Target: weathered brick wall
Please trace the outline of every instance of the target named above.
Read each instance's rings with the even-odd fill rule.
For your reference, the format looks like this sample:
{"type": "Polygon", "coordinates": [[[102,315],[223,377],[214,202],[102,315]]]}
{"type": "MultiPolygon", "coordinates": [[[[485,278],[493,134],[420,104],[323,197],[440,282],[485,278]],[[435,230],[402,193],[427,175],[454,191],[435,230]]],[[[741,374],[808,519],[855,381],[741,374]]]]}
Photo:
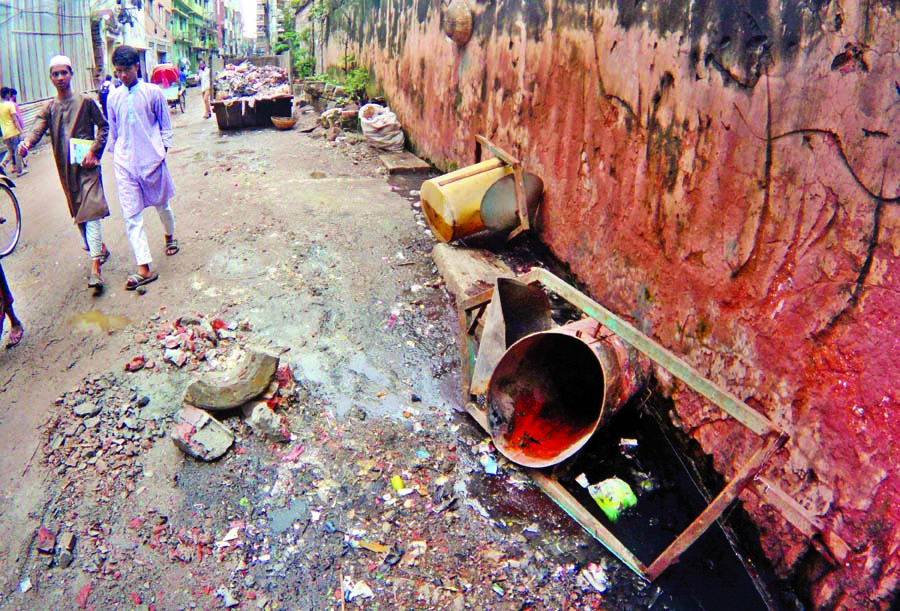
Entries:
{"type": "MultiPolygon", "coordinates": [[[[469,1],[475,22],[471,40],[461,47],[444,35],[440,0],[367,0],[352,36],[360,54],[402,121],[417,152],[444,168],[473,162],[475,134],[483,134],[517,154],[546,182],[539,237],[587,284],[593,296],[786,428],[793,437],[768,474],[854,549],[846,565],[836,568],[815,561],[806,541],[771,510],[745,494],[748,509],[762,529],[765,549],[779,570],[809,584],[808,596],[818,608],[886,609],[900,578],[900,480],[894,439],[900,439],[900,370],[895,361],[900,352],[900,135],[896,126],[900,110],[900,22],[890,2],[745,3],[732,0],[614,1],[469,1]]],[[[676,407],[682,424],[713,456],[726,477],[747,457],[753,441],[686,390],[675,390],[676,407]]],[[[343,40],[329,51],[334,63],[343,52],[343,40]]]]}

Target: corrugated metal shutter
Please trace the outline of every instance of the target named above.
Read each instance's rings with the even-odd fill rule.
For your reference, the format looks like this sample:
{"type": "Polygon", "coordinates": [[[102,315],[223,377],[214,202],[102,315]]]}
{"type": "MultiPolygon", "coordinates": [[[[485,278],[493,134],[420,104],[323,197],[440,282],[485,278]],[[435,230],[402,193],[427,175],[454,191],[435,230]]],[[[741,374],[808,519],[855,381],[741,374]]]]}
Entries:
{"type": "Polygon", "coordinates": [[[55,91],[48,77],[48,62],[55,54],[66,54],[73,62],[74,74],[72,87],[80,92],[95,89],[93,81],[96,70],[91,45],[90,18],[90,0],[7,0],[0,3],[0,48],[5,49],[0,55],[0,81],[6,86],[13,86],[19,91],[18,100],[20,105],[55,96],[55,91]]]}

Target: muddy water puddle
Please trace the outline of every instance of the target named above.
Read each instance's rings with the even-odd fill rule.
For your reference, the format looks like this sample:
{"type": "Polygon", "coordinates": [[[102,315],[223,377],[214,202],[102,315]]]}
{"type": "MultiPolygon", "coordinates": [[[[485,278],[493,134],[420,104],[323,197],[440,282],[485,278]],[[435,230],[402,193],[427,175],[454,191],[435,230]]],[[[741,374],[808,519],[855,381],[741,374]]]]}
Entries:
{"type": "Polygon", "coordinates": [[[114,315],[108,315],[98,310],[94,310],[75,315],[69,318],[67,322],[75,331],[90,333],[109,333],[123,329],[130,325],[132,321],[126,317],[114,315]]]}

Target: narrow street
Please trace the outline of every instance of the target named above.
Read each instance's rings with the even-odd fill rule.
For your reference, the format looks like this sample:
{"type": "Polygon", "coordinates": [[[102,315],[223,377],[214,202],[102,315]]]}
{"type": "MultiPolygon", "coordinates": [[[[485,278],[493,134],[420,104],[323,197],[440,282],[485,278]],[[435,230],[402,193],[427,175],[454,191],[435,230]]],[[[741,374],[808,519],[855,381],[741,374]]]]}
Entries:
{"type": "Polygon", "coordinates": [[[545,609],[596,608],[599,592],[578,569],[591,562],[594,579],[618,581],[620,590],[602,600],[656,601],[659,591],[642,585],[623,567],[604,568],[610,556],[487,444],[482,433],[460,410],[456,312],[429,257],[433,242],[416,207],[415,184],[389,179],[367,145],[314,139],[299,131],[251,130],[220,134],[214,120],[202,120],[196,88],[189,93],[187,114],[173,113],[176,141],[168,159],[179,193],[173,202],[181,253],[165,258],[160,224],[151,210],[145,218],[160,277],[143,295],[123,290],[133,264],[117,202],[110,155],[102,161],[112,217],[104,223],[104,238],[113,254],[104,270],[106,293],[96,297],[86,287],[88,260],[68,216],[48,147],[39,147],[16,190],[24,216],[22,242],[3,264],[27,332],[21,346],[1,353],[0,443],[4,487],[0,507],[0,552],[4,559],[0,608],[18,611],[60,609],[345,609],[545,609]],[[233,448],[218,462],[202,463],[183,454],[167,437],[190,379],[247,347],[281,356],[277,410],[290,422],[290,439],[268,439],[243,423],[239,411],[216,415],[237,437],[233,448]],[[180,368],[163,352],[181,316],[219,322],[220,337],[201,351],[193,341],[180,368]],[[40,528],[76,536],[70,565],[40,551],[40,528]],[[127,373],[124,366],[139,355],[155,366],[127,373]],[[485,456],[500,462],[499,477],[486,475],[485,456]],[[89,404],[99,409],[88,418],[76,409],[89,404]]]}

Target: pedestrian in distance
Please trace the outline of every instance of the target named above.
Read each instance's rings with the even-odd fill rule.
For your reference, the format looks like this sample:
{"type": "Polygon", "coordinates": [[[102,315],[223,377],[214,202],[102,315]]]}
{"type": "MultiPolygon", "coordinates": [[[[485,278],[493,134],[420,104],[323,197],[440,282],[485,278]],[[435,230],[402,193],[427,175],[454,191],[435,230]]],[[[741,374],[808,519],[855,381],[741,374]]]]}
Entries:
{"type": "Polygon", "coordinates": [[[21,134],[24,128],[18,115],[16,106],[11,97],[11,88],[3,86],[0,90],[0,129],[8,154],[3,164],[11,163],[10,170],[18,176],[24,175],[26,171],[17,158],[18,152],[18,146],[21,140],[21,134]]]}
{"type": "MultiPolygon", "coordinates": [[[[10,99],[13,103],[15,105],[17,118],[18,116],[19,123],[22,127],[22,132],[25,133],[25,123],[24,118],[19,107],[17,103],[17,96],[18,92],[15,88],[11,87],[10,90],[10,99]]],[[[28,164],[26,159],[20,157],[21,163],[23,168],[27,169],[28,164]]]]}
{"type": "Polygon", "coordinates": [[[211,117],[210,100],[210,71],[204,60],[200,60],[199,65],[199,76],[201,93],[203,101],[204,113],[204,118],[207,119],[211,117]]]}
{"type": "Polygon", "coordinates": [[[8,318],[11,326],[6,346],[7,349],[12,348],[20,343],[24,335],[24,327],[21,322],[16,316],[13,309],[13,302],[14,300],[2,267],[0,265],[0,337],[2,335],[4,324],[8,318]]]}
{"type": "Polygon", "coordinates": [[[58,94],[40,109],[31,131],[19,146],[19,152],[24,158],[48,131],[62,189],[67,201],[69,212],[80,233],[91,258],[91,267],[88,278],[88,287],[100,292],[104,285],[100,269],[111,254],[102,240],[101,220],[110,215],[102,183],[100,160],[107,142],[108,124],[100,108],[94,99],[72,89],[71,84],[73,73],[72,63],[67,56],[57,55],[50,60],[49,69],[50,79],[58,94]]]}
{"type": "Polygon", "coordinates": [[[104,116],[107,117],[107,102],[109,94],[113,88],[112,76],[107,74],[101,83],[98,89],[98,97],[104,116]]]}
{"type": "Polygon", "coordinates": [[[112,91],[108,101],[110,128],[110,146],[113,152],[119,200],[126,226],[126,233],[133,251],[138,271],[127,278],[125,289],[132,290],[156,280],[159,275],[150,268],[152,260],[143,222],[143,212],[148,207],[155,207],[165,231],[165,254],[171,257],[179,252],[178,243],[174,236],[175,220],[169,201],[175,195],[175,186],[167,167],[166,158],[173,134],[167,101],[161,89],[138,78],[138,53],[133,47],[122,45],[113,50],[113,61],[116,73],[124,85],[112,91]]]}

